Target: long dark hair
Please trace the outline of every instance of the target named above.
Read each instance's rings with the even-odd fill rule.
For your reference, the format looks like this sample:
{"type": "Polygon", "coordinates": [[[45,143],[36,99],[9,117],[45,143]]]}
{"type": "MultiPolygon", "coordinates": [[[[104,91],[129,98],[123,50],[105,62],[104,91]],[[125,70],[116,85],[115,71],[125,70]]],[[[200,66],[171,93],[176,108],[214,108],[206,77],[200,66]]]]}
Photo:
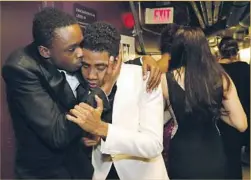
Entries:
{"type": "Polygon", "coordinates": [[[196,112],[197,115],[207,114],[209,113],[214,116],[219,116],[220,114],[221,100],[223,96],[223,85],[222,76],[225,76],[228,84],[227,87],[229,87],[229,81],[228,77],[222,67],[218,63],[215,58],[212,54],[210,50],[208,42],[203,32],[200,28],[186,27],[180,27],[178,31],[175,34],[173,39],[174,39],[171,50],[171,59],[169,67],[170,71],[175,70],[179,71],[183,66],[185,69],[185,90],[186,112],[196,112]]]}

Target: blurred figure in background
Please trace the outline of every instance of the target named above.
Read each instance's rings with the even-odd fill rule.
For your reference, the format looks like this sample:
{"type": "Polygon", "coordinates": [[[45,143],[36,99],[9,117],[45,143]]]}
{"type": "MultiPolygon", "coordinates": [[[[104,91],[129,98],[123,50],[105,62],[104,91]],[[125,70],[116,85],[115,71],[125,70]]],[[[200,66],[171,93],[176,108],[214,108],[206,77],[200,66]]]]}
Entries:
{"type": "MultiPolygon", "coordinates": [[[[219,45],[219,49],[221,56],[220,63],[225,70],[233,81],[236,87],[239,98],[246,114],[248,119],[248,128],[250,124],[250,75],[250,65],[245,62],[240,61],[238,55],[239,49],[237,41],[230,37],[224,37],[221,41],[219,45]]],[[[241,154],[241,148],[244,144],[245,150],[249,155],[250,139],[250,127],[244,133],[244,134],[237,131],[237,130],[223,122],[221,122],[219,127],[221,131],[227,156],[229,168],[230,173],[228,179],[242,179],[241,154]]]]}

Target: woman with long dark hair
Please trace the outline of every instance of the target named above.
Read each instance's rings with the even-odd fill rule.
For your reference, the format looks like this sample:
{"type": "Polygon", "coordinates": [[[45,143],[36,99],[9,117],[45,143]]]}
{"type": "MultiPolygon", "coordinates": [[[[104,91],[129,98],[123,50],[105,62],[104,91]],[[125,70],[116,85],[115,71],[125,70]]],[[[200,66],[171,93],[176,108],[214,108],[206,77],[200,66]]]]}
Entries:
{"type": "Polygon", "coordinates": [[[162,81],[163,92],[166,99],[170,103],[170,107],[173,111],[178,124],[178,128],[173,138],[171,139],[168,154],[168,171],[170,179],[222,179],[226,177],[226,161],[220,132],[218,128],[218,122],[222,120],[238,130],[242,132],[246,130],[247,126],[247,120],[236,91],[235,86],[230,78],[214,58],[210,51],[207,39],[201,29],[188,27],[180,27],[174,35],[171,50],[171,58],[169,66],[169,71],[165,77],[167,79],[162,81]]]}

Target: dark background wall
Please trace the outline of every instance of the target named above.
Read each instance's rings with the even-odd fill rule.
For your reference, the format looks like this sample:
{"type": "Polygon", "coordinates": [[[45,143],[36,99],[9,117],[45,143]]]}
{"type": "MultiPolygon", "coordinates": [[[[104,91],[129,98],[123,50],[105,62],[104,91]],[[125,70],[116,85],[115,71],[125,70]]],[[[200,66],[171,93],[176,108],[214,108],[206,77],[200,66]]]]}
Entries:
{"type": "MultiPolygon", "coordinates": [[[[38,12],[40,3],[38,2],[1,2],[1,64],[3,64],[10,52],[19,47],[29,43],[32,39],[31,31],[33,14],[38,12]]],[[[4,81],[1,76],[1,131],[0,129],[1,137],[1,179],[13,179],[13,172],[15,145],[14,135],[13,133],[11,119],[9,114],[6,100],[5,87],[4,81]]]]}
{"type": "MultiPolygon", "coordinates": [[[[32,42],[32,22],[34,14],[38,12],[43,5],[41,1],[39,2],[0,2],[1,12],[1,27],[0,31],[1,47],[0,51],[1,57],[1,67],[10,53],[17,48],[24,46],[31,42],[32,42]]],[[[5,89],[5,85],[3,80],[1,76],[1,122],[0,120],[1,126],[0,132],[1,138],[1,159],[0,170],[1,174],[0,179],[13,179],[14,175],[15,141],[11,120],[8,110],[6,99],[5,89]]],[[[124,28],[120,18],[121,13],[124,11],[121,5],[124,2],[76,2],[86,7],[96,10],[97,14],[97,20],[106,21],[116,26],[122,34],[126,35],[130,34],[128,30],[124,28]]],[[[75,2],[55,2],[54,6],[63,10],[73,15],[73,5],[75,2]]],[[[52,6],[54,2],[47,2],[47,6],[52,6]]]]}
{"type": "Polygon", "coordinates": [[[125,28],[124,27],[120,17],[121,17],[121,12],[122,14],[125,10],[123,4],[126,2],[93,2],[87,1],[89,2],[61,2],[63,6],[63,10],[68,13],[73,15],[73,7],[74,3],[77,3],[86,7],[96,10],[97,16],[97,20],[100,21],[106,21],[114,25],[122,34],[127,35],[129,34],[128,30],[125,28]]]}

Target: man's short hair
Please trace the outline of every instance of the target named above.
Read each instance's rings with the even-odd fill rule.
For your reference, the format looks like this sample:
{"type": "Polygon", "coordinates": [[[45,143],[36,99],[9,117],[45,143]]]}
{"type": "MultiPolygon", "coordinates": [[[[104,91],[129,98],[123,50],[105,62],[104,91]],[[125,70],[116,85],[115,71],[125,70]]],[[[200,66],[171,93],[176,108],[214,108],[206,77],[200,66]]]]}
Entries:
{"type": "Polygon", "coordinates": [[[108,52],[109,56],[114,56],[114,57],[118,56],[119,52],[121,36],[116,28],[110,24],[105,22],[96,22],[86,26],[84,33],[83,49],[84,48],[92,51],[101,52],[108,52]]]}
{"type": "Polygon", "coordinates": [[[54,37],[54,31],[58,28],[66,27],[72,25],[76,24],[78,23],[76,19],[72,16],[60,10],[54,8],[48,7],[50,8],[45,8],[41,11],[36,14],[33,20],[33,24],[32,31],[34,41],[37,46],[38,46],[42,45],[46,47],[50,47],[52,43],[52,41],[54,37]]]}
{"type": "Polygon", "coordinates": [[[222,55],[223,58],[229,58],[233,56],[237,56],[238,54],[239,49],[237,40],[233,39],[233,37],[227,36],[225,37],[223,37],[218,47],[221,55],[222,55]]]}

